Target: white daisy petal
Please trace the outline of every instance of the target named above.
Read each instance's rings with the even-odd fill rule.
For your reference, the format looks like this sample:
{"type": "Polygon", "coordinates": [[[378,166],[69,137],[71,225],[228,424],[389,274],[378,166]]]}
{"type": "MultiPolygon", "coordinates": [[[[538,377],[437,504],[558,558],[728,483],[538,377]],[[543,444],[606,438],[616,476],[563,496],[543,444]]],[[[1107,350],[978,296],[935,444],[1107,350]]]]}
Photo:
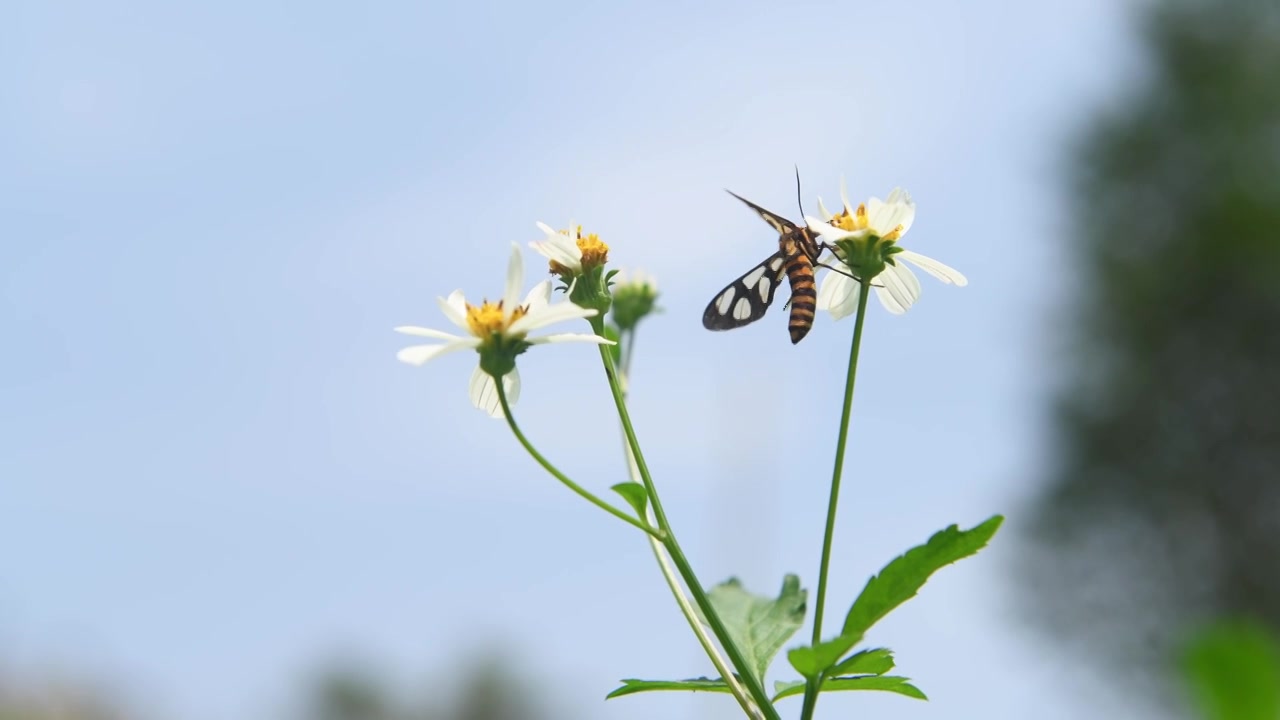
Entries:
{"type": "Polygon", "coordinates": [[[437,298],[438,305],[447,318],[456,325],[464,329],[468,329],[468,325],[466,319],[466,304],[464,296],[461,290],[455,290],[446,298],[437,298]]]}
{"type": "Polygon", "coordinates": [[[462,340],[460,336],[432,329],[413,326],[401,326],[394,328],[395,332],[407,335],[430,338],[448,341],[462,340]]]}
{"type": "MultiPolygon", "coordinates": [[[[820,288],[816,303],[817,308],[830,312],[833,318],[838,320],[851,314],[856,311],[859,283],[844,275],[830,271],[825,277],[820,288]]],[[[848,269],[842,264],[837,266],[843,269],[848,269]]]]}
{"type": "Polygon", "coordinates": [[[514,241],[511,245],[512,249],[507,272],[506,283],[502,301],[504,312],[509,313],[515,308],[523,282],[523,265],[522,254],[519,246],[514,241]]]}
{"type": "MultiPolygon", "coordinates": [[[[900,214],[896,221],[896,226],[900,225],[902,229],[901,234],[905,235],[912,225],[914,221],[915,213],[915,204],[910,195],[906,190],[899,187],[890,192],[887,202],[891,204],[897,204],[900,208],[900,214]]],[[[889,228],[890,231],[894,228],[889,228]]]]}
{"type": "Polygon", "coordinates": [[[904,249],[897,257],[911,262],[942,282],[962,287],[967,285],[967,278],[958,271],[938,261],[923,255],[904,249]]]}
{"type": "Polygon", "coordinates": [[[528,312],[533,312],[540,308],[549,304],[552,291],[552,282],[548,280],[544,280],[533,287],[526,296],[522,305],[528,308],[528,312]]]}
{"type": "Polygon", "coordinates": [[[805,216],[806,223],[810,230],[816,234],[822,237],[824,241],[831,242],[835,242],[847,238],[861,235],[864,231],[846,231],[840,228],[833,226],[826,222],[822,222],[811,216],[805,216]]]}
{"type": "Polygon", "coordinates": [[[842,202],[846,210],[852,213],[855,209],[850,202],[847,190],[847,185],[845,177],[842,174],[840,182],[840,193],[842,202]]]}
{"type": "MultiPolygon", "coordinates": [[[[473,372],[469,385],[469,397],[474,406],[484,411],[494,418],[504,418],[495,380],[478,366],[473,372]]],[[[519,398],[520,386],[518,371],[514,369],[502,377],[509,406],[514,406],[519,398]]]]}
{"type": "Polygon", "coordinates": [[[595,316],[598,311],[594,309],[582,308],[569,302],[563,302],[553,305],[548,305],[540,307],[537,312],[530,312],[517,320],[510,325],[508,332],[514,334],[526,333],[563,321],[586,318],[595,316]]]}
{"type": "Polygon", "coordinates": [[[821,217],[824,223],[829,223],[834,216],[833,214],[829,212],[825,206],[821,197],[819,195],[817,202],[821,217]]]}
{"type": "Polygon", "coordinates": [[[420,366],[430,360],[445,354],[465,349],[473,349],[479,345],[479,340],[472,338],[463,338],[454,342],[438,345],[420,345],[407,347],[397,352],[397,359],[411,365],[420,366]]]}
{"type": "Polygon", "coordinates": [[[599,344],[607,344],[612,345],[616,342],[594,334],[562,333],[542,336],[534,338],[529,338],[525,340],[531,344],[541,344],[565,342],[585,342],[599,344]]]}
{"type": "Polygon", "coordinates": [[[554,230],[549,226],[539,221],[540,222],[536,222],[536,226],[546,235],[550,237],[559,234],[558,231],[554,230]]]}
{"type": "Polygon", "coordinates": [[[902,314],[906,311],[886,288],[878,285],[875,289],[876,295],[885,309],[889,312],[896,315],[902,314]]]}
{"type": "Polygon", "coordinates": [[[885,302],[885,295],[877,293],[888,310],[897,314],[901,314],[910,308],[918,298],[920,293],[919,281],[910,270],[903,266],[886,266],[885,270],[875,278],[883,285],[886,292],[892,300],[892,304],[885,302]]]}

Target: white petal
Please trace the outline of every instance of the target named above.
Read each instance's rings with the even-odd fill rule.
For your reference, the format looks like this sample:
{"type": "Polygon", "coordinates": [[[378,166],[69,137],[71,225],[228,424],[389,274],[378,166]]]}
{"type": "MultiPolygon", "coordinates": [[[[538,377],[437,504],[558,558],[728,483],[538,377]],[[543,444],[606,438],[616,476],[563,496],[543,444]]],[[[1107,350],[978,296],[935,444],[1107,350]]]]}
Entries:
{"type": "Polygon", "coordinates": [[[503,298],[503,306],[504,312],[509,313],[515,308],[523,282],[523,267],[522,254],[519,246],[514,241],[511,245],[512,249],[507,272],[506,283],[503,298]]]}
{"type": "Polygon", "coordinates": [[[540,222],[536,222],[536,226],[547,236],[554,236],[558,234],[558,232],[547,225],[539,221],[540,222]]]}
{"type": "Polygon", "coordinates": [[[410,365],[420,366],[432,359],[451,352],[466,349],[472,349],[478,346],[480,341],[474,338],[463,338],[454,342],[438,345],[420,345],[404,348],[397,353],[397,359],[410,365]]]}
{"type": "MultiPolygon", "coordinates": [[[[859,283],[848,277],[834,272],[828,272],[823,281],[816,302],[817,308],[830,312],[834,320],[838,320],[856,312],[859,283]]],[[[842,263],[836,267],[847,269],[842,263]]]]}
{"type": "Polygon", "coordinates": [[[867,205],[869,227],[878,235],[885,236],[901,226],[903,235],[914,219],[914,204],[910,202],[909,195],[905,202],[901,201],[901,197],[906,192],[896,188],[890,197],[898,196],[898,201],[886,202],[874,197],[868,200],[867,205]]]}
{"type": "Polygon", "coordinates": [[[806,223],[810,230],[816,234],[822,237],[824,241],[831,242],[835,242],[849,237],[853,237],[865,234],[865,231],[847,231],[806,215],[805,217],[806,223]]]}
{"type": "Polygon", "coordinates": [[[911,307],[918,298],[920,293],[919,281],[909,269],[904,266],[889,266],[875,278],[884,287],[876,292],[882,303],[891,313],[902,314],[911,307]]]}
{"type": "Polygon", "coordinates": [[[565,342],[585,342],[599,344],[607,344],[612,345],[617,343],[606,338],[592,334],[562,333],[530,338],[525,340],[531,344],[541,344],[565,342]]]}
{"type": "Polygon", "coordinates": [[[967,278],[958,271],[934,259],[904,249],[897,257],[911,262],[931,275],[945,283],[952,284],[962,287],[967,285],[967,278]]]}
{"type": "Polygon", "coordinates": [[[901,315],[906,311],[893,297],[884,286],[880,286],[875,287],[876,295],[885,309],[889,312],[896,315],[901,315]]]}
{"type": "Polygon", "coordinates": [[[525,333],[560,322],[595,316],[598,310],[582,308],[570,302],[563,302],[553,305],[548,305],[540,307],[537,312],[530,312],[511,324],[508,331],[514,334],[525,333]]]}
{"type": "Polygon", "coordinates": [[[820,214],[825,223],[829,223],[834,216],[825,206],[820,195],[817,199],[817,203],[819,208],[820,214]]]}
{"type": "Polygon", "coordinates": [[[466,318],[466,302],[463,294],[461,290],[455,290],[446,298],[437,298],[438,305],[447,318],[456,325],[464,329],[469,330],[466,318]]]}
{"type": "Polygon", "coordinates": [[[549,304],[552,291],[552,283],[548,280],[544,280],[533,287],[526,296],[522,304],[527,307],[530,312],[534,311],[549,304]]]}
{"type": "Polygon", "coordinates": [[[401,326],[394,328],[395,332],[408,335],[448,341],[454,341],[464,339],[459,336],[452,334],[432,329],[413,326],[401,326]]]}
{"type": "Polygon", "coordinates": [[[851,203],[848,196],[846,179],[842,174],[840,182],[840,191],[841,199],[845,209],[852,214],[855,210],[855,207],[851,203]]]}
{"type": "Polygon", "coordinates": [[[559,235],[557,239],[529,242],[530,246],[549,260],[574,270],[580,270],[581,264],[581,249],[577,247],[576,243],[569,240],[563,235],[559,235]]]}
{"type": "MultiPolygon", "coordinates": [[[[474,406],[484,411],[494,418],[500,418],[504,417],[497,391],[497,387],[493,377],[478,367],[473,372],[469,385],[469,397],[474,406]]],[[[503,376],[503,384],[509,405],[514,406],[519,398],[520,388],[519,374],[515,368],[509,373],[503,376]]]]}

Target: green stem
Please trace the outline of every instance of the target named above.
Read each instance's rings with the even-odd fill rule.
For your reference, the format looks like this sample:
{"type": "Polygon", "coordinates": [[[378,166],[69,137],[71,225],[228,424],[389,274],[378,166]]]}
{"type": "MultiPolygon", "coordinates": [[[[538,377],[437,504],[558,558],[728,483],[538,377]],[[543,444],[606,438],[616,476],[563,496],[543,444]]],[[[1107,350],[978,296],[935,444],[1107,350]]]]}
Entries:
{"type": "Polygon", "coordinates": [[[507,399],[504,384],[501,379],[494,379],[499,400],[505,417],[511,429],[521,444],[538,463],[549,473],[580,496],[603,510],[623,521],[645,532],[659,541],[663,540],[665,533],[660,529],[654,528],[611,505],[571,480],[561,472],[536,450],[522,432],[515,421],[507,399]]]}
{"type": "MultiPolygon", "coordinates": [[[[847,442],[858,359],[870,286],[866,279],[861,284],[853,336],[850,350],[842,412],[829,498],[817,589],[812,636],[812,644],[816,645],[821,642],[827,584],[840,486],[847,442]]],[[[820,676],[807,681],[801,716],[801,720],[811,720],[816,706],[818,692],[825,677],[820,676]]]]}
{"type": "MultiPolygon", "coordinates": [[[[618,378],[618,373],[609,348],[602,345],[599,350],[623,429],[642,481],[646,489],[656,522],[665,535],[662,541],[689,591],[738,674],[741,682],[745,685],[761,711],[768,720],[781,720],[761,682],[754,677],[754,671],[732,639],[709,599],[681,548],[668,522],[634,431],[618,378]]],[[[603,334],[603,323],[596,318],[591,318],[592,325],[597,334],[603,334]]]]}
{"type": "MultiPolygon", "coordinates": [[[[696,610],[683,589],[662,543],[650,535],[647,539],[664,579],[673,597],[695,636],[744,712],[754,720],[759,717],[759,713],[749,695],[736,678],[729,664],[715,644],[699,618],[696,610]]],[[[622,360],[620,370],[630,383],[632,355],[635,333],[633,328],[629,333],[620,337],[619,342],[623,344],[622,360]]],[[[638,468],[624,432],[622,438],[628,470],[628,476],[633,482],[642,483],[638,468]]],[[[649,516],[646,509],[645,520],[649,516]]]]}

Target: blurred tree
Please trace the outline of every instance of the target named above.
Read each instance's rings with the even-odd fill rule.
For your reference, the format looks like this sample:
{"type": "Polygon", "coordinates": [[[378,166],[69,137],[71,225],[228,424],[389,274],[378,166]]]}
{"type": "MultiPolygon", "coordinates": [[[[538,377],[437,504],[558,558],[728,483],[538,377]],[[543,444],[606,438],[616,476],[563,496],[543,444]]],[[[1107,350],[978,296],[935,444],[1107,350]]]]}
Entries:
{"type": "Polygon", "coordinates": [[[1089,132],[1073,163],[1074,234],[1070,239],[1080,288],[1070,317],[1061,325],[1067,374],[1059,391],[1055,469],[1032,519],[1036,538],[1021,570],[1032,608],[1062,639],[1104,661],[1107,671],[1172,669],[1180,637],[1199,617],[1242,615],[1280,629],[1280,3],[1276,0],[1176,0],[1141,6],[1149,61],[1138,87],[1089,132]]]}
{"type": "Polygon", "coordinates": [[[546,716],[541,709],[537,690],[492,657],[473,664],[432,684],[430,697],[421,704],[403,701],[372,671],[350,664],[338,665],[321,675],[305,714],[305,720],[543,720],[546,716]]]}

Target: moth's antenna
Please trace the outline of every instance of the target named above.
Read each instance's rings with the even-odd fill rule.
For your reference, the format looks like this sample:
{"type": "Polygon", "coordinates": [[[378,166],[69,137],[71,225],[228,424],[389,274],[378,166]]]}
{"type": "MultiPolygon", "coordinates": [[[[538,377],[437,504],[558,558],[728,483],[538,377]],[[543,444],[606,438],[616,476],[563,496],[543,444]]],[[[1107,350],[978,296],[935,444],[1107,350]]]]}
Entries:
{"type": "Polygon", "coordinates": [[[797,182],[797,199],[800,210],[801,216],[803,218],[805,214],[803,208],[801,193],[801,189],[800,176],[797,163],[795,167],[796,178],[797,182]]]}

